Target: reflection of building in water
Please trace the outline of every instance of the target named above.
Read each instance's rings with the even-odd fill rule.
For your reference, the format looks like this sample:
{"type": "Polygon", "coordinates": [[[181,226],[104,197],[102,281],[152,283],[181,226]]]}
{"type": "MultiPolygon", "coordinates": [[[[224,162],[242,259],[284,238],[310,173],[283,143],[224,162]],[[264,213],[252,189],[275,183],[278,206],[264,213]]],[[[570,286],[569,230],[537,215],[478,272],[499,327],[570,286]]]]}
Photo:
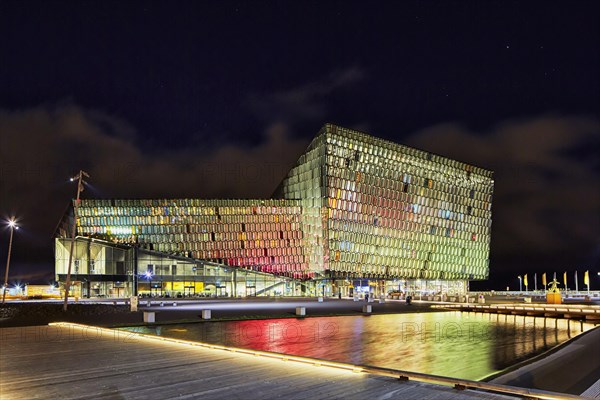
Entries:
{"type": "Polygon", "coordinates": [[[583,332],[593,328],[593,324],[575,320],[502,314],[489,314],[490,319],[494,321],[496,325],[492,325],[496,339],[496,344],[494,348],[493,369],[501,370],[517,363],[531,358],[583,332]]]}
{"type": "Polygon", "coordinates": [[[528,357],[532,357],[557,344],[563,342],[580,331],[592,329],[592,324],[574,321],[547,319],[547,329],[545,333],[543,318],[534,319],[527,317],[525,324],[522,317],[507,316],[506,323],[503,315],[451,312],[375,315],[368,318],[351,316],[336,318],[319,317],[304,319],[275,319],[255,321],[233,321],[163,327],[162,334],[181,339],[305,356],[360,365],[373,365],[381,367],[474,380],[480,380],[528,357]],[[531,322],[535,324],[535,331],[523,327],[531,322]],[[498,323],[503,326],[495,328],[498,323]]]}
{"type": "MultiPolygon", "coordinates": [[[[356,290],[379,294],[392,291],[415,294],[456,296],[466,291],[468,281],[487,279],[488,268],[493,183],[491,171],[370,136],[361,132],[326,124],[283,180],[271,199],[243,200],[169,199],[123,200],[86,199],[79,203],[76,228],[77,242],[73,273],[76,289],[83,295],[120,296],[134,293],[233,296],[277,294],[286,295],[350,295],[356,290]]],[[[72,207],[63,218],[56,232],[56,274],[59,281],[65,281],[73,217],[72,207]]]]}

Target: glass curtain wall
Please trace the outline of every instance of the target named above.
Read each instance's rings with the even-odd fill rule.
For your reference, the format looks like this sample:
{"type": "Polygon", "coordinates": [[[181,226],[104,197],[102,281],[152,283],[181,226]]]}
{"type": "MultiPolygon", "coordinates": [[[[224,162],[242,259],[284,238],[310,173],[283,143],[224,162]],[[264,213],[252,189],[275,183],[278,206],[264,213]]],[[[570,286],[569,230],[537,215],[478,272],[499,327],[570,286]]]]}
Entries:
{"type": "Polygon", "coordinates": [[[433,279],[486,279],[489,272],[488,266],[491,222],[491,206],[493,183],[491,172],[429,153],[392,143],[347,129],[328,125],[326,137],[327,205],[329,237],[329,266],[334,275],[355,277],[359,276],[385,279],[387,277],[433,279]]]}
{"type": "Polygon", "coordinates": [[[190,199],[156,200],[81,200],[77,223],[79,235],[104,239],[111,242],[131,244],[143,248],[177,256],[209,261],[299,279],[311,277],[305,256],[304,233],[301,202],[278,200],[210,200],[190,199]]]}
{"type": "MultiPolygon", "coordinates": [[[[320,131],[279,186],[274,199],[236,200],[172,199],[85,199],[80,202],[77,223],[77,235],[115,245],[109,250],[99,244],[77,245],[73,271],[77,282],[95,282],[81,286],[81,293],[105,295],[130,291],[134,282],[145,295],[161,294],[180,296],[258,295],[263,292],[296,293],[299,287],[290,288],[283,278],[312,281],[299,286],[302,293],[347,294],[359,287],[350,282],[362,278],[377,283],[366,285],[384,293],[389,280],[404,280],[406,291],[428,293],[441,288],[448,293],[460,292],[465,281],[486,279],[489,274],[489,257],[493,186],[492,171],[377,138],[357,131],[327,124],[320,131]],[[132,265],[141,268],[141,280],[132,265]],[[141,258],[134,263],[132,253],[141,258]]],[[[65,276],[66,239],[60,239],[56,247],[57,275],[65,276]]],[[[66,237],[69,229],[61,229],[57,235],[66,237]]]]}
{"type": "MultiPolygon", "coordinates": [[[[72,286],[70,290],[74,297],[127,297],[134,293],[135,256],[134,250],[125,246],[117,246],[97,242],[87,239],[78,239],[74,241],[73,252],[73,259],[71,267],[71,276],[72,286]]],[[[67,274],[71,244],[71,239],[55,239],[55,265],[56,281],[65,283],[67,274]]]]}
{"type": "MultiPolygon", "coordinates": [[[[177,298],[200,297],[233,297],[310,295],[314,292],[314,285],[299,282],[292,279],[271,274],[181,257],[177,257],[152,251],[85,238],[79,238],[75,241],[71,274],[73,297],[127,297],[138,294],[142,297],[170,297],[177,298]]],[[[71,239],[55,239],[55,266],[58,282],[65,282],[67,272],[71,239]]]]}

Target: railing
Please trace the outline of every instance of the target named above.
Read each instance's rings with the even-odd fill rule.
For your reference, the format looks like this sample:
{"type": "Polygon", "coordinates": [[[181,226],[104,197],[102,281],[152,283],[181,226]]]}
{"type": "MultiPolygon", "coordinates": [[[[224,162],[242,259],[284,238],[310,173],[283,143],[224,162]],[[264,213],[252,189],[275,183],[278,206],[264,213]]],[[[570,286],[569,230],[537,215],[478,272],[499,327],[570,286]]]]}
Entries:
{"type": "MultiPolygon", "coordinates": [[[[514,296],[521,297],[530,297],[545,296],[547,293],[547,291],[542,289],[535,290],[531,289],[527,291],[523,290],[519,291],[518,290],[510,291],[469,291],[468,294],[470,296],[477,296],[481,294],[488,296],[496,296],[503,297],[501,296],[510,297],[514,296]]],[[[600,297],[600,291],[596,290],[586,291],[565,290],[561,289],[561,294],[568,296],[571,298],[585,298],[586,296],[595,297],[595,298],[600,297]]]]}
{"type": "Polygon", "coordinates": [[[280,281],[273,284],[262,289],[258,290],[255,292],[255,296],[258,296],[264,293],[277,287],[285,284],[287,282],[285,281],[280,281]]]}
{"type": "Polygon", "coordinates": [[[571,313],[587,315],[596,315],[600,316],[600,306],[574,305],[522,305],[507,305],[503,304],[493,305],[471,304],[458,304],[446,303],[448,304],[436,305],[432,305],[431,308],[458,309],[463,309],[476,311],[479,310],[502,311],[519,311],[567,313],[571,313]]]}
{"type": "Polygon", "coordinates": [[[411,380],[439,385],[452,386],[457,390],[475,389],[502,394],[523,397],[530,399],[559,400],[578,399],[582,397],[573,395],[534,389],[523,388],[497,384],[427,374],[379,367],[355,365],[300,356],[290,355],[264,351],[232,347],[150,335],[134,332],[125,332],[111,329],[66,322],[49,323],[49,325],[83,330],[87,330],[90,335],[100,336],[105,333],[111,338],[115,338],[120,334],[130,339],[134,336],[153,341],[157,341],[232,352],[288,362],[296,362],[317,367],[326,367],[346,370],[354,372],[395,378],[404,381],[411,380]]]}

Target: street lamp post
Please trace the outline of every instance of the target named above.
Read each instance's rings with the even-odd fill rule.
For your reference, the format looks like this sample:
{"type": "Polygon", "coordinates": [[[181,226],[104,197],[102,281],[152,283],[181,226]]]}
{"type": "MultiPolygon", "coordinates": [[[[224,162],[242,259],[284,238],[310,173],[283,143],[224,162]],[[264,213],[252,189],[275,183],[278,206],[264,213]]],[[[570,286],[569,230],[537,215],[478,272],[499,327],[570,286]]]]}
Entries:
{"type": "Polygon", "coordinates": [[[522,292],[522,278],[519,274],[518,278],[519,280],[519,291],[522,292]]]}
{"type": "Polygon", "coordinates": [[[4,282],[3,294],[2,299],[2,304],[6,304],[5,303],[6,292],[8,287],[8,279],[10,262],[12,245],[13,239],[13,234],[15,229],[19,229],[15,221],[14,217],[7,221],[10,229],[10,236],[9,243],[7,260],[6,267],[4,282]]]}
{"type": "Polygon", "coordinates": [[[63,311],[67,311],[68,303],[68,299],[71,281],[71,267],[72,263],[74,246],[77,226],[78,208],[80,200],[80,194],[84,189],[83,184],[86,183],[83,179],[84,176],[88,178],[91,176],[81,169],[78,174],[74,177],[69,180],[73,181],[78,180],[76,200],[74,207],[74,214],[72,230],[72,235],[71,239],[69,259],[67,271],[67,275],[65,283],[65,295],[63,307],[63,311]]]}
{"type": "Polygon", "coordinates": [[[152,296],[152,281],[153,273],[149,270],[147,270],[145,274],[146,278],[147,278],[149,285],[149,294],[151,298],[152,296]]]}

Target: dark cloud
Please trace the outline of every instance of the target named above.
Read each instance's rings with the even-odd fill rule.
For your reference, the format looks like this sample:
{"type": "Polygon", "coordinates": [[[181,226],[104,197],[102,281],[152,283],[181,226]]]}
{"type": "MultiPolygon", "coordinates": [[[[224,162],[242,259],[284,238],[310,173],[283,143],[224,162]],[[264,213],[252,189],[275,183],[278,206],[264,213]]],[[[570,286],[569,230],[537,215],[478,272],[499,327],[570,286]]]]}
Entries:
{"type": "Polygon", "coordinates": [[[348,88],[365,79],[366,75],[365,71],[356,66],[335,71],[322,78],[291,89],[267,94],[253,95],[247,100],[246,104],[258,117],[268,121],[276,121],[290,123],[309,120],[318,120],[323,121],[327,120],[329,102],[328,98],[335,92],[348,88]]]}
{"type": "Polygon", "coordinates": [[[308,143],[304,140],[290,138],[288,126],[274,122],[265,129],[261,143],[249,148],[229,144],[209,153],[200,146],[182,150],[156,151],[148,155],[136,143],[136,132],[129,124],[102,111],[85,109],[76,105],[62,105],[54,107],[41,106],[31,109],[14,111],[0,110],[0,211],[5,217],[17,215],[23,228],[15,239],[14,267],[19,268],[19,261],[45,262],[52,259],[51,236],[55,226],[75,192],[75,186],[67,180],[81,168],[90,174],[90,185],[82,196],[108,198],[168,198],[189,197],[212,198],[268,198],[308,143]]]}
{"type": "Polygon", "coordinates": [[[571,269],[598,266],[597,250],[600,242],[600,199],[599,174],[597,169],[600,144],[600,121],[594,118],[547,116],[526,120],[506,121],[488,132],[473,132],[457,124],[439,125],[416,133],[407,140],[408,144],[457,159],[494,170],[495,188],[493,203],[492,261],[500,268],[528,268],[541,271],[545,268],[571,269]],[[596,151],[581,151],[582,146],[596,151]]]}

